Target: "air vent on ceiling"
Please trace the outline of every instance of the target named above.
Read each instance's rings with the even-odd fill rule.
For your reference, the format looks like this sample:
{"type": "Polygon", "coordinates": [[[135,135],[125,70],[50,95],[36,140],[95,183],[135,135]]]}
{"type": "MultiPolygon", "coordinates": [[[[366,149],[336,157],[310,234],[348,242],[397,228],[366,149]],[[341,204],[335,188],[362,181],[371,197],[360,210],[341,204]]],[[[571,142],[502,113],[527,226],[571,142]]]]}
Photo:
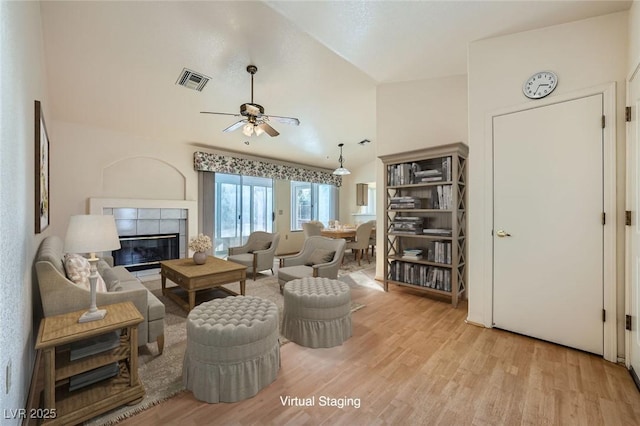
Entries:
{"type": "Polygon", "coordinates": [[[176,84],[192,89],[199,91],[202,91],[205,86],[210,79],[210,78],[200,73],[184,68],[181,73],[176,83],[176,84]]]}

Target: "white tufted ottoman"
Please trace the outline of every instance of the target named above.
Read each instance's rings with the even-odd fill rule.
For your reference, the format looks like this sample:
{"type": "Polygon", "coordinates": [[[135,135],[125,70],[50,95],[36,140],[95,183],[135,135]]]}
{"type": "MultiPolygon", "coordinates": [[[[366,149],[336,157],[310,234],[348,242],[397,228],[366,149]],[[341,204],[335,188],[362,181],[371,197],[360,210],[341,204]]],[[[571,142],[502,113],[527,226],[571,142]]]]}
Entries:
{"type": "Polygon", "coordinates": [[[314,348],[339,346],[352,335],[350,287],[345,283],[327,278],[315,277],[307,277],[287,282],[284,287],[284,309],[282,327],[282,335],[301,346],[314,348]]]}
{"type": "Polygon", "coordinates": [[[255,296],[236,296],[210,300],[197,306],[189,313],[187,320],[187,344],[183,364],[183,384],[199,400],[210,403],[227,402],[234,402],[252,397],[275,380],[280,367],[280,352],[278,322],[278,307],[272,302],[255,296]]]}

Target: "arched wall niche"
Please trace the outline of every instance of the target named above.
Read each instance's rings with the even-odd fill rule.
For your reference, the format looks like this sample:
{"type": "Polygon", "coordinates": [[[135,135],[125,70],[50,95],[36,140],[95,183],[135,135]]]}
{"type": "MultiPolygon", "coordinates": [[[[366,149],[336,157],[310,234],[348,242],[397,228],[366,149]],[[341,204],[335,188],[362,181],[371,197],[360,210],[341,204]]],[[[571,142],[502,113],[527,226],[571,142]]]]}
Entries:
{"type": "Polygon", "coordinates": [[[131,157],[120,160],[105,167],[102,174],[102,197],[109,197],[143,199],[185,200],[186,190],[186,177],[177,169],[167,162],[151,157],[131,157]]]}

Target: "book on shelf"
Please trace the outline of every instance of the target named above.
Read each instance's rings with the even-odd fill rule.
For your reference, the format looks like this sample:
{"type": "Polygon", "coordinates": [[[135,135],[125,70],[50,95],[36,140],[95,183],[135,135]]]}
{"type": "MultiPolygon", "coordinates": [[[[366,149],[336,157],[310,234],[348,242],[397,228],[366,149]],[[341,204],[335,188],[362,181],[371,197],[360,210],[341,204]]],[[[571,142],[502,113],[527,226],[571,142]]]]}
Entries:
{"type": "Polygon", "coordinates": [[[442,174],[443,173],[439,170],[435,169],[426,169],[428,170],[424,170],[415,172],[414,173],[415,176],[420,178],[437,176],[441,176],[442,174]]]}
{"type": "Polygon", "coordinates": [[[392,165],[388,166],[388,183],[390,186],[405,185],[413,183],[413,173],[411,164],[402,164],[392,165]]]}
{"type": "Polygon", "coordinates": [[[451,167],[452,157],[448,156],[450,157],[443,157],[442,160],[442,169],[443,175],[446,181],[451,181],[452,177],[451,172],[451,167]]]}
{"type": "Polygon", "coordinates": [[[451,229],[431,228],[423,228],[422,233],[426,235],[446,236],[450,236],[452,235],[452,231],[451,229]]]}
{"type": "Polygon", "coordinates": [[[421,254],[423,250],[419,248],[407,248],[409,249],[404,249],[403,252],[404,254],[415,255],[421,254]]]}
{"type": "Polygon", "coordinates": [[[407,249],[403,250],[402,258],[404,259],[411,260],[418,260],[422,259],[422,254],[423,250],[421,249],[415,248],[417,249],[407,249]]]}
{"type": "Polygon", "coordinates": [[[423,257],[420,255],[404,255],[403,254],[402,259],[411,260],[421,260],[423,257]]]}
{"type": "Polygon", "coordinates": [[[421,208],[422,204],[422,199],[415,197],[392,197],[389,199],[390,203],[390,209],[417,209],[421,208]]]}
{"type": "Polygon", "coordinates": [[[417,217],[410,219],[406,217],[402,217],[398,216],[392,221],[391,226],[391,232],[396,233],[422,234],[423,229],[423,218],[417,217]]]}
{"type": "Polygon", "coordinates": [[[451,264],[451,251],[452,243],[449,241],[433,241],[429,243],[427,251],[427,261],[445,264],[451,264]]]}
{"type": "Polygon", "coordinates": [[[434,176],[432,177],[425,177],[420,179],[420,182],[432,182],[443,181],[442,176],[434,176]]]}
{"type": "Polygon", "coordinates": [[[396,260],[391,263],[388,275],[388,278],[395,281],[418,286],[447,292],[451,292],[451,270],[428,265],[405,262],[396,260]]]}
{"type": "Polygon", "coordinates": [[[423,217],[417,216],[397,216],[394,218],[394,222],[421,222],[423,221],[423,217]]]}

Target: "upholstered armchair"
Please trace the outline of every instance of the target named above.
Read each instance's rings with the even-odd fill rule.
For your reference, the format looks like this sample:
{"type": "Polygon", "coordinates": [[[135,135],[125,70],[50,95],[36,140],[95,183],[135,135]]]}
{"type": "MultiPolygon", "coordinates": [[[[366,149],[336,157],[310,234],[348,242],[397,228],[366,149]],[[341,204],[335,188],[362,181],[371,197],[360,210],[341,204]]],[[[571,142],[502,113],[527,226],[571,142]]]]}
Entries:
{"type": "Polygon", "coordinates": [[[376,223],[371,221],[358,225],[356,229],[356,236],[354,241],[351,241],[346,244],[346,249],[351,249],[355,254],[355,258],[360,266],[361,262],[362,254],[365,253],[368,261],[370,264],[370,257],[369,259],[368,249],[370,242],[371,232],[375,224],[376,223]]]}
{"type": "Polygon", "coordinates": [[[275,254],[280,238],[279,233],[269,233],[261,231],[257,231],[250,234],[246,242],[243,246],[233,247],[229,247],[227,260],[244,265],[251,269],[253,274],[253,280],[255,281],[257,272],[270,269],[273,275],[273,266],[275,254]]]}
{"type": "Polygon", "coordinates": [[[278,281],[282,292],[285,283],[292,280],[307,277],[322,277],[336,279],[341,262],[344,255],[346,243],[345,239],[334,239],[321,236],[312,236],[305,239],[301,251],[297,254],[285,257],[281,257],[281,265],[278,271],[278,281]]]}
{"type": "Polygon", "coordinates": [[[324,226],[321,222],[315,221],[311,221],[302,224],[305,239],[311,236],[317,236],[321,235],[321,231],[324,227],[324,226]]]}

